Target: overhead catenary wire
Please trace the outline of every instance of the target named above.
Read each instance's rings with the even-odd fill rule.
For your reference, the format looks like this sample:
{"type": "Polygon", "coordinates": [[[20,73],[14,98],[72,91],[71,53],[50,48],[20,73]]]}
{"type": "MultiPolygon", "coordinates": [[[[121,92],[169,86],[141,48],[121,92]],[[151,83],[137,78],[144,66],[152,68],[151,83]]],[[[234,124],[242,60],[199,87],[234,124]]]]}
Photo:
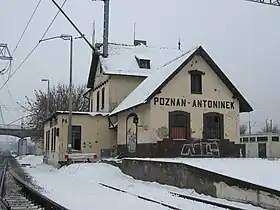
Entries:
{"type": "MultiPolygon", "coordinates": [[[[6,85],[6,89],[7,87],[8,94],[12,102],[15,103],[15,102],[12,96],[10,89],[9,88],[7,83],[6,85]]],[[[4,75],[2,75],[2,78],[4,82],[6,81],[4,75]]]]}
{"type": "MultiPolygon", "coordinates": [[[[19,45],[23,38],[23,37],[27,30],[39,7],[42,1],[43,0],[39,0],[39,1],[36,6],[31,15],[31,16],[28,21],[18,41],[16,44],[16,45],[13,51],[12,52],[12,58],[18,48],[19,45]]],[[[8,72],[9,72],[8,77],[8,79],[11,75],[11,62],[8,63],[5,68],[7,73],[8,72]],[[8,66],[9,64],[9,68],[8,66]]],[[[12,101],[14,102],[14,101],[8,86],[7,87],[7,82],[5,85],[8,91],[8,93],[12,101]]]]}
{"type": "MultiPolygon", "coordinates": [[[[39,41],[32,49],[28,54],[18,66],[10,75],[10,77],[8,77],[8,78],[0,88],[1,91],[3,88],[17,72],[23,65],[34,52],[39,45],[39,41]]],[[[41,38],[39,39],[44,39],[45,36],[54,22],[60,12],[60,10],[59,10],[54,17],[44,33],[43,34],[41,38]]],[[[68,0],[64,0],[64,1],[61,6],[61,8],[64,6],[67,1],[68,0]]]]}
{"type": "Polygon", "coordinates": [[[12,56],[14,55],[22,39],[30,24],[35,15],[35,14],[37,11],[42,1],[43,0],[39,0],[39,1],[36,6],[33,12],[26,25],[16,45],[13,51],[12,52],[12,56]]]}

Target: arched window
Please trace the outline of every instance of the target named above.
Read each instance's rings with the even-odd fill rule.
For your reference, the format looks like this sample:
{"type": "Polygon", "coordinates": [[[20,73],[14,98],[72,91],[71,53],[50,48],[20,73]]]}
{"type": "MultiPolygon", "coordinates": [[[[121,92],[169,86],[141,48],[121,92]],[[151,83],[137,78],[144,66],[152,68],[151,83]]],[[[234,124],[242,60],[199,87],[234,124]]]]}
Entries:
{"type": "Polygon", "coordinates": [[[190,113],[189,113],[182,111],[172,111],[174,112],[169,112],[169,137],[173,139],[189,139],[191,135],[190,118],[190,113]]]}
{"type": "Polygon", "coordinates": [[[208,139],[224,139],[224,118],[223,114],[218,113],[214,112],[209,112],[211,113],[204,113],[203,116],[203,138],[208,139]]]}

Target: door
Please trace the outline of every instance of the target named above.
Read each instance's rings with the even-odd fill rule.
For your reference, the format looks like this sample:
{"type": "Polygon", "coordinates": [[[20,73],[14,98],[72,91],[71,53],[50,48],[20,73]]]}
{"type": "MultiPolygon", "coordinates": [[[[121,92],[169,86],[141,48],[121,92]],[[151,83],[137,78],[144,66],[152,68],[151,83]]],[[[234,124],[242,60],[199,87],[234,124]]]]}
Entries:
{"type": "Polygon", "coordinates": [[[258,154],[259,158],[266,158],[267,157],[266,150],[266,143],[259,143],[258,146],[258,154]]]}

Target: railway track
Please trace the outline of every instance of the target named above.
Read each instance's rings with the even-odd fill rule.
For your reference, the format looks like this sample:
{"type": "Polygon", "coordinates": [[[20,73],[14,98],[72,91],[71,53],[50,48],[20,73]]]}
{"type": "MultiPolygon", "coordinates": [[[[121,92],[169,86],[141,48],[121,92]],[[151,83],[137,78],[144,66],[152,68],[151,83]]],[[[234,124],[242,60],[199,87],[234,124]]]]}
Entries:
{"type": "MultiPolygon", "coordinates": [[[[226,204],[213,201],[205,200],[207,199],[198,198],[190,196],[172,192],[169,192],[172,196],[182,198],[184,199],[202,203],[218,207],[226,209],[235,210],[246,210],[246,209],[238,207],[231,205],[226,204]]],[[[134,196],[138,197],[140,199],[145,200],[149,202],[156,203],[166,207],[170,209],[177,210],[184,210],[181,208],[179,208],[175,206],[164,203],[161,201],[159,201],[142,196],[135,194],[119,188],[102,183],[99,183],[99,185],[100,185],[107,188],[134,196]]]]}
{"type": "MultiPolygon", "coordinates": [[[[32,187],[21,178],[18,175],[8,168],[8,159],[5,159],[2,167],[0,167],[1,186],[0,187],[0,209],[9,210],[51,210],[49,209],[56,210],[69,210],[46,197],[32,187]]],[[[14,166],[17,167],[19,166],[14,166]]]]}
{"type": "Polygon", "coordinates": [[[23,210],[27,209],[29,210],[33,210],[37,209],[38,210],[42,210],[46,208],[42,208],[38,205],[37,205],[29,199],[25,193],[23,193],[22,188],[16,181],[9,172],[6,175],[6,183],[5,181],[6,187],[5,198],[4,198],[8,208],[12,209],[11,210],[15,209],[19,210],[23,210]]]}

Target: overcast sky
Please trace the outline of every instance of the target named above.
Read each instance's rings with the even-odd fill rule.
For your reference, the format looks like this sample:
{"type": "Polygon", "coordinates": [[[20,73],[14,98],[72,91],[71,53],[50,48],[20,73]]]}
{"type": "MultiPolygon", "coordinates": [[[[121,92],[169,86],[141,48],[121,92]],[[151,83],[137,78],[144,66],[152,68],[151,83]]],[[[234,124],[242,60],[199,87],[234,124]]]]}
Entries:
{"type": "MultiPolygon", "coordinates": [[[[278,109],[280,102],[279,62],[280,46],[278,39],[280,35],[279,25],[280,13],[280,8],[248,2],[243,0],[122,0],[111,0],[110,9],[110,42],[133,44],[133,23],[136,22],[136,38],[147,40],[148,44],[153,46],[176,47],[180,37],[183,49],[187,50],[196,45],[201,45],[206,49],[221,68],[248,100],[254,108],[251,118],[255,124],[253,129],[258,129],[263,126],[266,118],[273,119],[275,123],[280,123],[280,113],[278,109]]],[[[60,83],[68,83],[69,55],[69,44],[60,40],[55,40],[42,43],[8,83],[12,98],[9,94],[7,88],[0,90],[0,100],[9,110],[2,109],[4,114],[5,122],[8,123],[22,116],[22,112],[16,102],[24,104],[25,96],[32,97],[34,89],[46,90],[46,84],[41,82],[41,78],[49,78],[52,84],[60,83]]],[[[12,52],[38,0],[1,0],[0,9],[0,43],[6,43],[12,52]]],[[[89,0],[68,0],[64,9],[84,34],[91,40],[92,28],[92,22],[96,20],[96,41],[102,41],[103,13],[103,3],[89,0]]],[[[39,40],[57,11],[51,0],[44,0],[39,8],[14,56],[13,69],[16,68],[39,40]]],[[[76,40],[74,46],[74,69],[73,80],[75,84],[86,83],[89,70],[89,65],[91,57],[91,52],[84,40],[76,40]]],[[[60,14],[46,36],[49,37],[64,34],[78,35],[64,17],[60,14]]],[[[247,123],[248,114],[242,115],[242,121],[247,123]]],[[[0,69],[6,64],[0,61],[0,69]]],[[[0,87],[5,79],[0,78],[0,87]]],[[[60,5],[63,0],[56,0],[60,5]]]]}

